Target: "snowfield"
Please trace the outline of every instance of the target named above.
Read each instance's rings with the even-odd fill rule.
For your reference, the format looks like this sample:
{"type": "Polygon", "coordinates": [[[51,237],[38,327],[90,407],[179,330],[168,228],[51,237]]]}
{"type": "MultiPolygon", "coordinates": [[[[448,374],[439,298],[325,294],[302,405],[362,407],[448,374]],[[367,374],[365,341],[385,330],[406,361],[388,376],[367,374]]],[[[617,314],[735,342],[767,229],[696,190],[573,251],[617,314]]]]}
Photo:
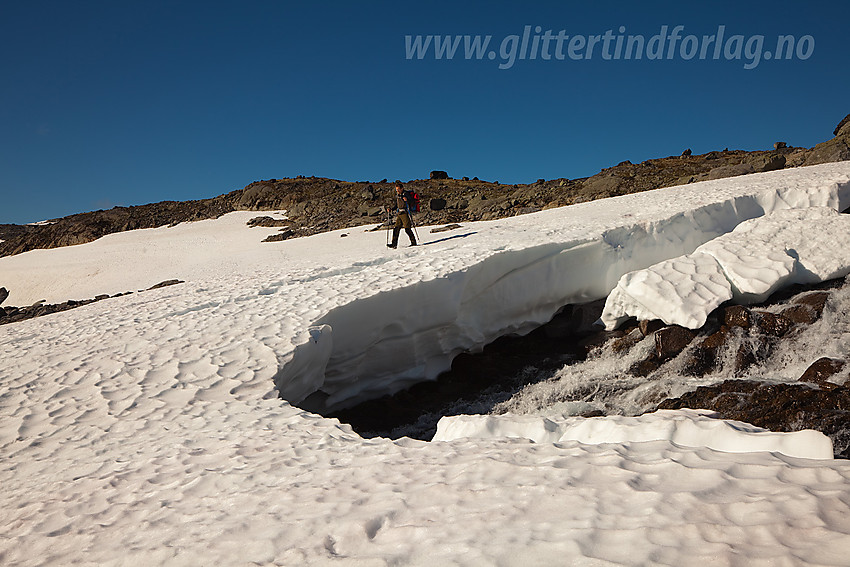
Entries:
{"type": "MultiPolygon", "coordinates": [[[[716,244],[751,225],[768,242],[779,229],[800,254],[768,254],[754,272],[724,270],[730,294],[755,294],[826,265],[830,274],[850,268],[846,234],[813,241],[811,227],[850,205],[850,162],[706,182],[609,199],[508,219],[468,224],[453,232],[431,235],[419,227],[425,246],[387,251],[383,232],[366,233],[362,227],[278,243],[259,243],[275,229],[247,228],[246,220],[267,213],[239,212],[215,220],[111,235],[90,244],[0,258],[0,284],[10,289],[9,305],[64,301],[141,289],[177,277],[185,284],[105,300],[65,312],[0,327],[0,507],[0,563],[6,565],[245,564],[446,565],[846,565],[850,552],[850,463],[832,460],[828,438],[816,432],[777,434],[687,411],[584,420],[542,416],[446,418],[435,442],[359,438],[348,426],[294,407],[278,397],[319,410],[344,406],[439,375],[458,353],[479,348],[505,333],[530,331],[566,304],[605,298],[627,274],[710,247],[710,260],[745,258],[746,246],[716,244]],[[801,215],[785,209],[813,209],[801,215]]],[[[700,311],[685,293],[685,299],[673,314],[700,311]]],[[[828,226],[846,230],[840,219],[828,226]]]]}

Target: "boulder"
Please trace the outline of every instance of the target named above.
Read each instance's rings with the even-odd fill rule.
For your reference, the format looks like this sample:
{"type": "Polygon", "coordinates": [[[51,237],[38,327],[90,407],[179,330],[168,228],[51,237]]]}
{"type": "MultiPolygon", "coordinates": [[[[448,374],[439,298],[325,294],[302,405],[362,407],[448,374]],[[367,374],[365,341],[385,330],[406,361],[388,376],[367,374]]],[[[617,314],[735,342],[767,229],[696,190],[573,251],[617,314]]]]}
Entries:
{"type": "Polygon", "coordinates": [[[604,198],[616,195],[615,191],[621,184],[623,180],[615,175],[605,174],[598,174],[587,179],[582,183],[581,190],[582,196],[594,198],[604,198]]]}
{"type": "MultiPolygon", "coordinates": [[[[147,289],[149,290],[153,290],[165,287],[179,284],[184,282],[178,279],[171,279],[159,283],[147,289]]],[[[96,299],[100,299],[99,295],[96,299]]]]}
{"type": "Polygon", "coordinates": [[[748,328],[752,326],[753,320],[752,312],[748,309],[739,305],[733,305],[724,309],[724,324],[729,327],[737,327],[748,328]]]}
{"type": "Polygon", "coordinates": [[[756,172],[756,169],[750,163],[740,163],[742,164],[737,164],[721,166],[711,169],[707,175],[707,179],[711,180],[749,174],[756,172]]]}
{"type": "Polygon", "coordinates": [[[702,340],[689,354],[684,363],[684,370],[685,374],[693,376],[703,376],[711,372],[716,368],[718,361],[718,354],[720,350],[726,343],[729,337],[729,329],[723,326],[721,329],[702,340]]]}
{"type": "Polygon", "coordinates": [[[664,327],[665,323],[659,319],[653,320],[642,320],[638,322],[638,326],[641,332],[644,336],[648,336],[664,327]]]}
{"type": "Polygon", "coordinates": [[[850,131],[846,124],[842,128],[842,135],[817,145],[809,151],[802,165],[814,165],[842,161],[850,159],[850,145],[847,144],[850,139],[850,131]]]}
{"type": "Polygon", "coordinates": [[[780,149],[787,148],[787,143],[782,141],[776,141],[773,146],[776,150],[780,149]]]}
{"type": "Polygon", "coordinates": [[[820,318],[825,307],[826,302],[829,297],[829,293],[825,291],[813,291],[815,292],[803,293],[793,298],[789,306],[780,312],[781,315],[795,323],[802,324],[812,324],[820,318]]]}
{"type": "Polygon", "coordinates": [[[0,287],[0,304],[1,304],[7,299],[9,295],[9,291],[4,287],[0,287]]]}
{"type": "Polygon", "coordinates": [[[683,157],[687,157],[692,155],[692,151],[689,147],[688,149],[684,150],[681,155],[683,157]]]}
{"type": "Polygon", "coordinates": [[[828,381],[829,378],[842,371],[847,363],[843,360],[823,357],[811,364],[801,376],[799,381],[813,383],[823,387],[832,388],[838,385],[828,381]]]}
{"type": "Polygon", "coordinates": [[[261,242],[276,242],[285,240],[290,238],[295,235],[294,231],[290,229],[284,229],[284,230],[276,234],[267,237],[261,242]]]}
{"type": "Polygon", "coordinates": [[[447,205],[447,200],[440,198],[434,198],[429,201],[429,208],[434,211],[437,211],[445,209],[447,205]]]}
{"type": "Polygon", "coordinates": [[[616,353],[621,353],[629,351],[634,346],[644,338],[638,327],[635,327],[629,330],[624,330],[625,335],[612,341],[611,346],[611,350],[616,353]]]}
{"type": "Polygon", "coordinates": [[[266,227],[268,228],[273,227],[290,226],[294,224],[293,221],[286,219],[278,219],[268,216],[263,216],[259,217],[254,217],[247,222],[247,226],[252,227],[266,227]]]}
{"type": "Polygon", "coordinates": [[[757,172],[765,172],[778,170],[784,168],[787,160],[784,155],[776,153],[771,153],[757,158],[753,160],[752,164],[756,171],[757,172]]]}
{"type": "Polygon", "coordinates": [[[429,177],[432,180],[443,180],[450,179],[446,171],[436,170],[432,170],[429,177]]]}
{"type": "Polygon", "coordinates": [[[264,182],[257,182],[251,184],[245,188],[236,204],[236,209],[247,210],[268,210],[278,208],[282,197],[281,192],[277,189],[275,185],[264,182]]]}
{"type": "Polygon", "coordinates": [[[633,375],[639,377],[646,377],[659,368],[661,365],[660,361],[654,355],[635,363],[629,368],[629,372],[633,375]]]}
{"type": "Polygon", "coordinates": [[[655,346],[656,354],[659,360],[664,361],[671,359],[681,353],[691,342],[695,336],[694,331],[678,325],[672,325],[659,330],[655,334],[655,346]]]}
{"type": "Polygon", "coordinates": [[[793,321],[780,314],[776,314],[764,311],[752,311],[755,317],[754,326],[764,334],[773,337],[781,337],[788,333],[794,325],[793,321]]]}

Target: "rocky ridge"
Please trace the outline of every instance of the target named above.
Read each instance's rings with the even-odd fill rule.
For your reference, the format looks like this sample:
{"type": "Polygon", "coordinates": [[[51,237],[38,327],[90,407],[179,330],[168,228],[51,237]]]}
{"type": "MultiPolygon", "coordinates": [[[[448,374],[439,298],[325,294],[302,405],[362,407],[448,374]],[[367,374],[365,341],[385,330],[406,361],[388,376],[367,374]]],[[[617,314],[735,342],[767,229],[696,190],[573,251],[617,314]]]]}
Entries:
{"type": "MultiPolygon", "coordinates": [[[[776,142],[773,150],[759,151],[726,150],[694,155],[687,149],[681,155],[647,160],[637,164],[625,161],[588,178],[540,180],[529,184],[508,184],[471,178],[451,179],[445,171],[432,171],[429,179],[411,180],[405,184],[420,195],[423,210],[416,218],[417,224],[444,224],[501,218],[603,198],[705,180],[850,159],[850,121],[845,117],[834,130],[835,137],[810,149],[789,147],[783,142],[776,142]]],[[[290,220],[273,241],[359,225],[384,223],[384,206],[390,202],[393,182],[349,182],[317,177],[294,178],[261,180],[235,191],[209,199],[181,202],[170,201],[76,214],[36,225],[0,225],[0,257],[42,248],[52,248],[89,242],[110,233],[162,226],[217,217],[236,210],[271,211],[285,210],[290,220]]]]}

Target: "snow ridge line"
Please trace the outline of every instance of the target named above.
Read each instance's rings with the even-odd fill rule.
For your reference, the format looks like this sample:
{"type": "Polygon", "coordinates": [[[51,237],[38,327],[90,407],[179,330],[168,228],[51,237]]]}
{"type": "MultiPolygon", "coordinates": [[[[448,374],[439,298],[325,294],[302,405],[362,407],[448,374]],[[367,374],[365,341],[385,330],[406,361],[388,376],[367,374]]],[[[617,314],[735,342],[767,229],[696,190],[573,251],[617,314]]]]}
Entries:
{"type": "Polygon", "coordinates": [[[549,321],[561,307],[606,298],[623,274],[692,252],[705,242],[732,231],[739,223],[780,209],[822,207],[844,210],[850,205],[850,176],[843,175],[824,183],[756,189],[753,193],[733,196],[652,222],[634,222],[600,231],[598,238],[558,241],[558,233],[551,235],[554,242],[524,249],[498,252],[473,265],[438,278],[392,289],[330,309],[293,340],[294,350],[279,358],[279,369],[273,380],[282,397],[312,411],[325,412],[350,406],[365,400],[399,391],[419,381],[434,379],[451,365],[452,359],[461,352],[476,351],[506,333],[524,334],[549,321]]]}

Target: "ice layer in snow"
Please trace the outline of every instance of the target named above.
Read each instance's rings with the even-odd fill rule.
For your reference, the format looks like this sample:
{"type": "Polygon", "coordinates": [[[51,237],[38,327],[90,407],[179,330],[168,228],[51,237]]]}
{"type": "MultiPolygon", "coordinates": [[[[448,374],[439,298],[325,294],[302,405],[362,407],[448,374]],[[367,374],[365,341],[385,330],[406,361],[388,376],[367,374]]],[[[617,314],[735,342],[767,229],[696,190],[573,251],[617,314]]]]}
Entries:
{"type": "Polygon", "coordinates": [[[710,312],[729,299],[742,303],[762,302],[779,288],[794,283],[808,284],[841,277],[850,273],[850,217],[830,208],[814,207],[802,209],[781,210],[743,222],[732,231],[697,247],[694,253],[663,261],[650,267],[623,275],[608,298],[601,318],[607,329],[613,329],[631,316],[641,320],[659,319],[667,323],[692,328],[702,327],[710,312]]]}
{"type": "Polygon", "coordinates": [[[702,427],[704,418],[685,413],[659,414],[657,424],[635,428],[615,418],[590,422],[605,433],[593,440],[458,439],[441,443],[360,438],[348,427],[277,400],[274,384],[292,401],[320,392],[314,403],[343,404],[437,374],[459,350],[478,347],[504,332],[525,330],[549,318],[562,304],[604,297],[625,273],[688,253],[745,221],[783,208],[847,205],[850,164],[844,163],[729,179],[628,196],[503,220],[469,224],[416,249],[387,251],[383,234],[353,229],[284,242],[259,244],[272,229],[248,229],[244,222],[257,213],[234,213],[217,220],[113,235],[89,244],[0,259],[0,274],[14,306],[44,299],[52,302],[144,288],[165,279],[182,278],[186,284],[116,298],[0,328],[0,563],[7,565],[324,565],[638,565],[761,564],[845,565],[850,544],[850,467],[847,462],[787,456],[797,437],[776,436],[753,452],[737,453],[762,435],[731,421],[704,435],[705,443],[724,440],[723,451],[680,444],[687,427],[702,427]],[[636,440],[634,432],[651,430],[657,440],[636,440]]]}

